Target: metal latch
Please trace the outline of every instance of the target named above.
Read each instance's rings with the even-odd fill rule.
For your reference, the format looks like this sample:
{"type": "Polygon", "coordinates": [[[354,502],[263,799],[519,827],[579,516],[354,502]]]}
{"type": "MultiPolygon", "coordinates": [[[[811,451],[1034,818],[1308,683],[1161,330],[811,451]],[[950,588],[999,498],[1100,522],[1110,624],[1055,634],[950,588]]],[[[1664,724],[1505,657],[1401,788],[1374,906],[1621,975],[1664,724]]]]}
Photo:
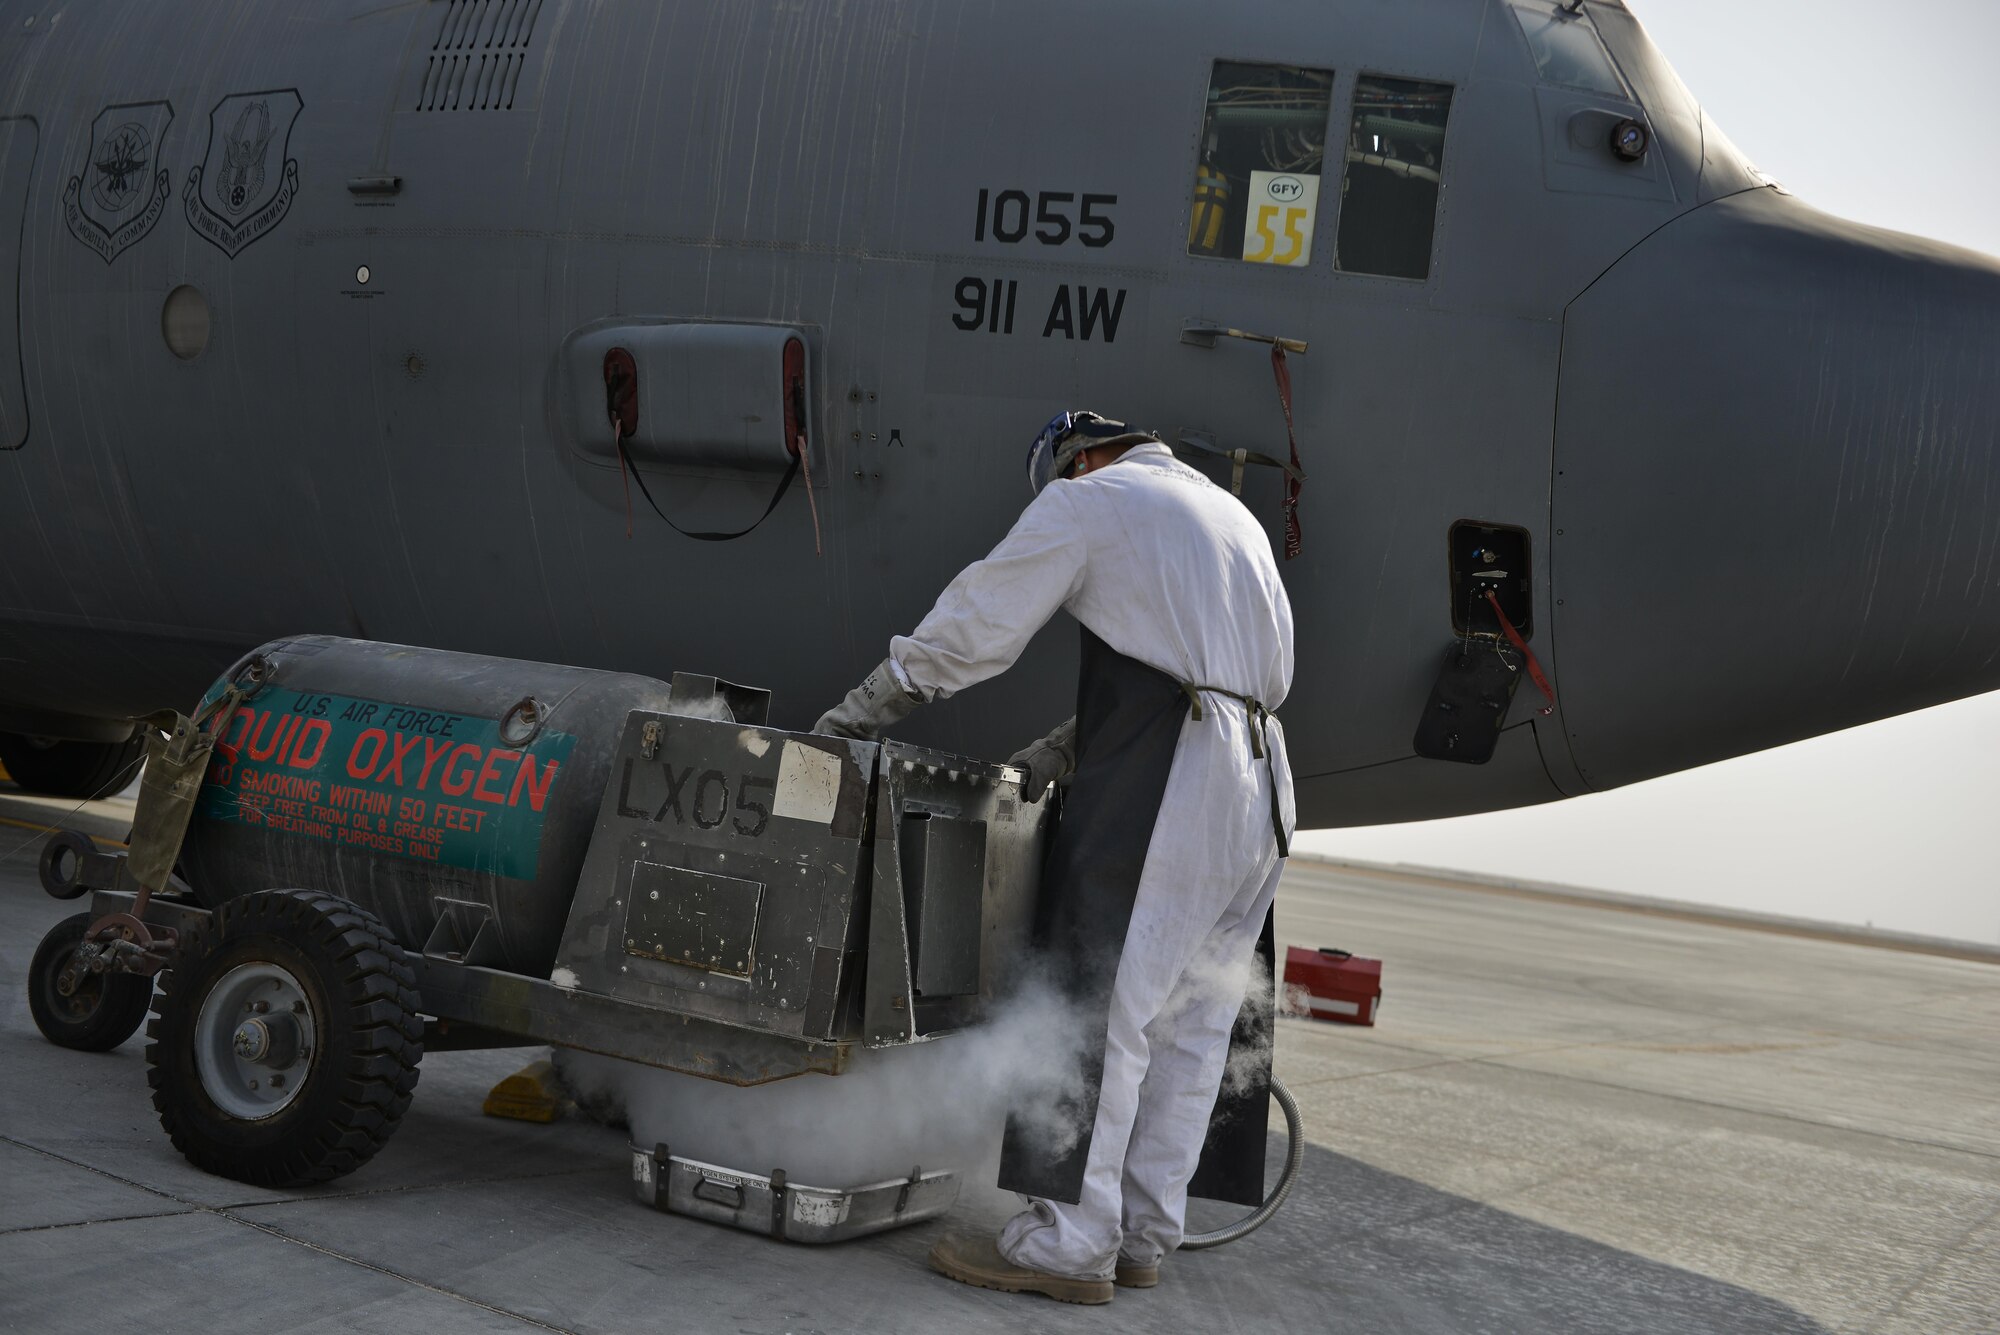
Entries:
{"type": "Polygon", "coordinates": [[[1184,322],[1180,335],[1180,342],[1193,346],[1211,348],[1215,346],[1220,336],[1277,346],[1290,353],[1305,354],[1308,350],[1307,341],[1247,331],[1204,319],[1195,319],[1184,322]]]}
{"type": "Polygon", "coordinates": [[[907,1180],[901,1186],[894,1207],[894,1214],[900,1216],[906,1208],[912,1191],[922,1180],[923,1170],[920,1164],[912,1168],[907,1180]]]}

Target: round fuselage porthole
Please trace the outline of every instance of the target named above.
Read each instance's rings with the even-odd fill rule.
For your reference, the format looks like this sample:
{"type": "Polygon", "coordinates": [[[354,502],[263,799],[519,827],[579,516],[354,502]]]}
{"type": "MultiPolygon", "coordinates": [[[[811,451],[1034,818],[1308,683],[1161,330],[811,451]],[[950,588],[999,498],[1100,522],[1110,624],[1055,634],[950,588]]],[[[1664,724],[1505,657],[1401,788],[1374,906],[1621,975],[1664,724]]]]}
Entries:
{"type": "Polygon", "coordinates": [[[197,288],[185,284],[176,287],[167,295],[162,312],[162,330],[164,339],[170,351],[181,360],[190,361],[199,357],[208,345],[211,329],[211,314],[208,302],[197,288]]]}

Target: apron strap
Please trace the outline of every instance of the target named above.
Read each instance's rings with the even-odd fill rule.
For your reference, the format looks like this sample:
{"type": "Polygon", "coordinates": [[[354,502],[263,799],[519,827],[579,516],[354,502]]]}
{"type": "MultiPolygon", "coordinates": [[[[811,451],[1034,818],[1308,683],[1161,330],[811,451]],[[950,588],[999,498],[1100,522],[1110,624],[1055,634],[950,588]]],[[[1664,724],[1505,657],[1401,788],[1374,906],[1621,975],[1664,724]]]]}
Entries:
{"type": "Polygon", "coordinates": [[[1265,762],[1269,777],[1270,803],[1273,830],[1281,859],[1290,856],[1289,839],[1284,829],[1274,757],[1268,744],[1268,721],[1272,714],[1261,702],[1252,697],[1217,687],[1198,685],[1184,681],[1179,684],[1192,704],[1191,718],[1197,723],[1206,720],[1200,695],[1209,691],[1238,701],[1245,706],[1252,756],[1265,762]]]}

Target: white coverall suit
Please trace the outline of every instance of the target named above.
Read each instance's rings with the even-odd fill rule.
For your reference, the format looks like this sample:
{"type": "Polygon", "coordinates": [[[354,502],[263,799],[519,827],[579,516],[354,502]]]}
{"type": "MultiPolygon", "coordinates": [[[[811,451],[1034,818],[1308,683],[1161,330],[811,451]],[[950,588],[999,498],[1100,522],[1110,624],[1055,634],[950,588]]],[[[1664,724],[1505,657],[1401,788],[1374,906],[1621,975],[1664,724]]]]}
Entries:
{"type": "Polygon", "coordinates": [[[1004,1227],[998,1249],[1011,1262],[1050,1274],[1108,1278],[1120,1253],[1137,1264],[1154,1264],[1181,1241],[1187,1188],[1201,1151],[1254,951],[1283,866],[1273,828],[1272,781],[1288,837],[1296,820],[1282,730],[1273,718],[1266,725],[1272,764],[1254,757],[1246,707],[1223,690],[1278,708],[1288,693],[1294,665],[1291,609],[1264,532],[1240,502],[1156,443],[1145,443],[1081,478],[1052,481],[987,557],[959,573],[912,635],[893,639],[890,655],[910,686],[927,700],[945,697],[1005,670],[1060,606],[1112,648],[1183,683],[1219,688],[1203,695],[1205,719],[1183,723],[1112,989],[1102,1083],[1078,1204],[1039,1201],[1004,1227]]]}

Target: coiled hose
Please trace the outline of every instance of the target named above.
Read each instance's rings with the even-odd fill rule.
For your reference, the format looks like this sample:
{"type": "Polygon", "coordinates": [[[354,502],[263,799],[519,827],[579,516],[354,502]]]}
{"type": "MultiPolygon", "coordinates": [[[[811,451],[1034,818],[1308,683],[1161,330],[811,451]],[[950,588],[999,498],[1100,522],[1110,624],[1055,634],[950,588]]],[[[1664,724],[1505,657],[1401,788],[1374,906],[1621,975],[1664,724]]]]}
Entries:
{"type": "Polygon", "coordinates": [[[1305,1146],[1302,1118],[1297,1103],[1274,1073],[1270,1081],[1270,1093],[1277,1100],[1286,1121],[1288,1140],[1285,1164],[1278,1180],[1263,1203],[1245,1218],[1219,1229],[1185,1236],[1180,1245],[1182,1249],[1203,1249],[1222,1245],[1242,1238],[1266,1223],[1285,1201],[1293,1187],[1302,1164],[1305,1146]]]}

